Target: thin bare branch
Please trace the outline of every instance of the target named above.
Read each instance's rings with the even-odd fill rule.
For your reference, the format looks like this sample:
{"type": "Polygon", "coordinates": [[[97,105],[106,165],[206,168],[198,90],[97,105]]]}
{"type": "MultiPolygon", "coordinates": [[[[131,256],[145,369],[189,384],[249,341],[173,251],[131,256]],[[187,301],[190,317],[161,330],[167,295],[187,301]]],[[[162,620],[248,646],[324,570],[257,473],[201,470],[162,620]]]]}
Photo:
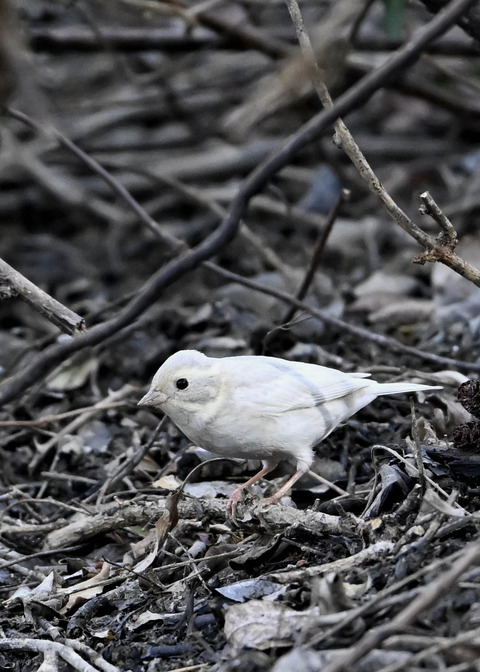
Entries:
{"type": "Polygon", "coordinates": [[[71,335],[75,335],[84,332],[86,328],[84,319],[52,297],[8,264],[2,259],[0,259],[0,279],[1,291],[8,289],[11,296],[17,296],[30,305],[38,312],[51,322],[57,326],[65,333],[71,335]]]}

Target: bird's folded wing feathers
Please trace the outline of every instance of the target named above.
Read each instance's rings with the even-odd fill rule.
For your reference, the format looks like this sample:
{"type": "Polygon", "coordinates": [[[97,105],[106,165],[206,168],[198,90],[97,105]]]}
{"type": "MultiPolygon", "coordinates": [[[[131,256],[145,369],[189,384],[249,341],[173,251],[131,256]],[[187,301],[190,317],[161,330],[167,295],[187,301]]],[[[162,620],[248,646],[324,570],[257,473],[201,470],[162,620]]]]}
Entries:
{"type": "Polygon", "coordinates": [[[353,376],[324,367],[317,367],[310,369],[266,365],[261,367],[252,368],[245,381],[247,385],[237,386],[233,393],[240,402],[243,398],[252,404],[258,404],[262,414],[273,415],[286,412],[310,408],[321,405],[342,397],[354,391],[372,385],[371,381],[362,377],[353,376]]]}

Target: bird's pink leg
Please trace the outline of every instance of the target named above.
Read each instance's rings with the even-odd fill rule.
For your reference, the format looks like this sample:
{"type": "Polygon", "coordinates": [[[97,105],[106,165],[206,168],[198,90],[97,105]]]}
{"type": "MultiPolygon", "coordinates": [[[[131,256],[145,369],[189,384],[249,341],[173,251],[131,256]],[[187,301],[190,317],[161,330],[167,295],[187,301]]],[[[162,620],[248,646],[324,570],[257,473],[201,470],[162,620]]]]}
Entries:
{"type": "Polygon", "coordinates": [[[286,482],[275,494],[263,500],[263,503],[268,504],[277,504],[280,500],[297,481],[306,473],[304,468],[303,470],[298,470],[286,482]]]}
{"type": "Polygon", "coordinates": [[[227,514],[230,516],[235,516],[237,505],[243,495],[243,491],[255,483],[267,474],[269,473],[277,466],[278,462],[269,461],[265,461],[262,469],[245,483],[238,487],[231,496],[227,504],[227,514]]]}

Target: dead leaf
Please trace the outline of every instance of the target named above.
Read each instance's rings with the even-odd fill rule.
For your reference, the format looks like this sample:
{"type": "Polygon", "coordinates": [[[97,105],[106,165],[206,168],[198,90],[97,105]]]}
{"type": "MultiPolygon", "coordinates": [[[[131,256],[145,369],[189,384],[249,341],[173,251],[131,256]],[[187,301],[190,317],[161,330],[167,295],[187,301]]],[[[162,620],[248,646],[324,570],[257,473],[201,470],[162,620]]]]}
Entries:
{"type": "Polygon", "coordinates": [[[61,611],[61,613],[65,613],[76,606],[78,603],[82,603],[102,593],[104,589],[103,583],[110,576],[111,570],[111,566],[108,562],[104,562],[100,571],[93,577],[68,588],[62,589],[62,593],[69,596],[68,602],[61,611]]]}

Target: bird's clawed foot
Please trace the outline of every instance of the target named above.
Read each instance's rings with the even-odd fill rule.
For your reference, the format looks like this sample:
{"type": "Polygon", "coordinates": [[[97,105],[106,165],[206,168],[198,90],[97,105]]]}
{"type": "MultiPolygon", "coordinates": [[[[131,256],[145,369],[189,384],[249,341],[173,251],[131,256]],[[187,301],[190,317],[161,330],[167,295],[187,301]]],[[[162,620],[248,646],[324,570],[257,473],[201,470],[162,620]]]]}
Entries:
{"type": "MultiPolygon", "coordinates": [[[[243,497],[244,489],[243,487],[241,488],[237,488],[231,496],[227,504],[227,516],[235,519],[236,517],[237,506],[243,497]]],[[[277,493],[267,498],[262,499],[257,503],[262,509],[272,505],[277,505],[282,497],[283,493],[279,498],[277,493]]]]}
{"type": "Polygon", "coordinates": [[[228,501],[226,511],[228,517],[232,518],[236,518],[237,506],[243,496],[244,488],[245,487],[241,486],[234,491],[228,501]]]}

